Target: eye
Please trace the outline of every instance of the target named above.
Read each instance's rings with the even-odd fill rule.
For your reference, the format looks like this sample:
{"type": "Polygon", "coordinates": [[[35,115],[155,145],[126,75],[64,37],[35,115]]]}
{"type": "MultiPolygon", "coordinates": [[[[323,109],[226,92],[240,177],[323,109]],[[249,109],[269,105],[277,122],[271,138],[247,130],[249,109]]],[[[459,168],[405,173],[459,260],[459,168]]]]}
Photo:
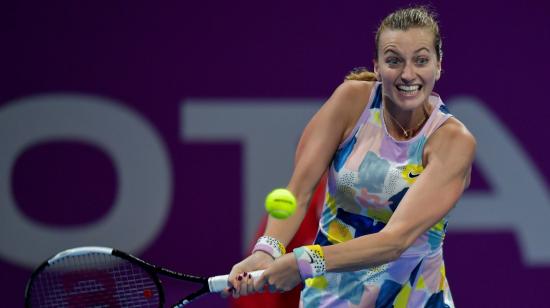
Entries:
{"type": "Polygon", "coordinates": [[[391,66],[392,65],[397,65],[401,63],[401,59],[400,59],[397,57],[388,57],[385,62],[391,66]]]}
{"type": "Polygon", "coordinates": [[[416,59],[416,63],[420,65],[424,65],[429,63],[430,59],[427,57],[419,57],[416,59]]]}

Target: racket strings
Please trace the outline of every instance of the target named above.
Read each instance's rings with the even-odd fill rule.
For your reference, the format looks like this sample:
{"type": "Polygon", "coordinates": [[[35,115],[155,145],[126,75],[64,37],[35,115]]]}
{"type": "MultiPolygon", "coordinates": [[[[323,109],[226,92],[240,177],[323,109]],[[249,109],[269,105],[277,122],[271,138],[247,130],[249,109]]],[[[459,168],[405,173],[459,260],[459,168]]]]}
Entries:
{"type": "Polygon", "coordinates": [[[30,291],[30,301],[31,307],[65,307],[69,308],[78,307],[92,307],[96,308],[109,307],[159,307],[161,299],[157,285],[150,275],[142,268],[124,259],[106,253],[85,253],[87,254],[71,255],[60,258],[51,263],[32,280],[30,291]]]}

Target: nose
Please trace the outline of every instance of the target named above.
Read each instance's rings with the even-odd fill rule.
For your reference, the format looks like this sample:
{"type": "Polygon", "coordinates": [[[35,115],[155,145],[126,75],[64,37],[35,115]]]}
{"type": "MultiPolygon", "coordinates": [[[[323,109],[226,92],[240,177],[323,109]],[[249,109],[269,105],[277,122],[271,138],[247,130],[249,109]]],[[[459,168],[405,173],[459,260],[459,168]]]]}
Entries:
{"type": "Polygon", "coordinates": [[[416,76],[415,68],[413,64],[409,62],[407,62],[403,68],[401,75],[401,78],[405,83],[410,82],[414,80],[416,76]]]}

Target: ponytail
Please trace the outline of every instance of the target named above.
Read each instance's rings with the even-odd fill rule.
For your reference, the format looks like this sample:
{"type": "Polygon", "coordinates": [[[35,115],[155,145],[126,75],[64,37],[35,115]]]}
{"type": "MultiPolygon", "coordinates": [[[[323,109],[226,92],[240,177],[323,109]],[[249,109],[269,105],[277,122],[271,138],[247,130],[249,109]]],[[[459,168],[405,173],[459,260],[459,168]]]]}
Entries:
{"type": "Polygon", "coordinates": [[[367,68],[363,67],[358,67],[356,68],[355,68],[351,71],[345,76],[345,80],[350,80],[369,81],[377,81],[376,75],[375,73],[368,70],[367,68]]]}

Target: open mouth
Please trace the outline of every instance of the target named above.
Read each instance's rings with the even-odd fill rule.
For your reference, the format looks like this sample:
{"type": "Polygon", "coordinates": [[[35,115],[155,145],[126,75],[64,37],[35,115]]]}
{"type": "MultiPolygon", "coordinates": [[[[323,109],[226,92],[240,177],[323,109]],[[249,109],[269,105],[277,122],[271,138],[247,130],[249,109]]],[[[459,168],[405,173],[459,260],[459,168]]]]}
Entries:
{"type": "Polygon", "coordinates": [[[419,92],[421,90],[422,86],[420,85],[397,85],[396,87],[399,92],[404,95],[409,96],[413,96],[419,92]]]}

